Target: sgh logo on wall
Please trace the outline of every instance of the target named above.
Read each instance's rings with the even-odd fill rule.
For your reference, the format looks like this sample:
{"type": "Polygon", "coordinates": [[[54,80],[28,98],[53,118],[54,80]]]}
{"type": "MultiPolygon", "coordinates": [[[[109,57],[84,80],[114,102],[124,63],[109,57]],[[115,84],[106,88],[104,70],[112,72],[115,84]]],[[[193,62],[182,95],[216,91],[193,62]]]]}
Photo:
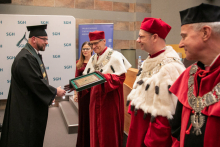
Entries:
{"type": "Polygon", "coordinates": [[[0,52],[1,50],[0,59],[0,85],[1,83],[0,92],[0,99],[7,99],[8,93],[9,88],[11,80],[11,66],[17,53],[24,47],[28,40],[29,33],[26,28],[26,26],[39,25],[46,24],[48,25],[46,30],[48,35],[48,44],[44,52],[40,52],[43,57],[43,61],[48,74],[50,86],[51,85],[55,87],[62,86],[68,84],[69,80],[75,77],[75,65],[76,61],[75,41],[75,18],[71,16],[35,15],[12,15],[0,14],[0,52]]]}

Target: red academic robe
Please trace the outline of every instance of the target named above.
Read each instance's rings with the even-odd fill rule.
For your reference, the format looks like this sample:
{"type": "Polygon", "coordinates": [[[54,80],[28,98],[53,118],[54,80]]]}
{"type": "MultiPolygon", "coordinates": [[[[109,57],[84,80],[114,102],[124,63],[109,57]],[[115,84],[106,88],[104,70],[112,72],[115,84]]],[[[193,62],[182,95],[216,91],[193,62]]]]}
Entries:
{"type": "MultiPolygon", "coordinates": [[[[187,94],[188,90],[188,85],[189,73],[191,66],[185,70],[172,86],[169,90],[178,97],[178,99],[183,106],[182,110],[181,119],[180,143],[179,145],[177,140],[173,146],[178,147],[176,146],[184,147],[185,136],[186,134],[187,126],[192,109],[188,103],[188,98],[187,94]]],[[[218,102],[214,104],[204,108],[201,112],[205,115],[207,116],[207,120],[205,128],[204,137],[203,142],[203,146],[206,147],[219,147],[220,145],[220,138],[219,140],[220,132],[220,102],[218,102]]],[[[198,86],[197,77],[195,73],[194,82],[194,95],[203,97],[202,96],[207,93],[211,91],[215,85],[216,86],[220,81],[220,57],[218,57],[211,67],[206,76],[202,78],[200,82],[199,93],[198,92],[198,86]]],[[[197,71],[198,72],[202,69],[199,67],[197,71]]]]}
{"type": "MultiPolygon", "coordinates": [[[[87,90],[80,91],[78,94],[78,117],[79,115],[78,131],[77,142],[76,147],[90,147],[90,133],[89,116],[89,108],[90,98],[90,94],[89,90],[85,89],[87,90]]],[[[87,64],[88,63],[83,63],[83,67],[79,69],[76,68],[75,77],[81,76],[87,64]]],[[[76,64],[78,62],[77,60],[76,64]]]]}
{"type": "MultiPolygon", "coordinates": [[[[171,134],[171,129],[167,118],[166,117],[158,116],[155,118],[155,122],[151,123],[150,121],[151,117],[151,113],[150,115],[149,113],[145,119],[143,119],[144,114],[143,110],[139,110],[138,109],[136,117],[134,114],[135,112],[130,110],[130,104],[129,106],[128,113],[131,114],[131,122],[128,136],[127,143],[126,147],[170,147],[172,143],[171,134]]],[[[152,55],[149,56],[152,58],[153,58],[159,55],[165,51],[166,50],[162,50],[152,55]]]]}
{"type": "Polygon", "coordinates": [[[126,147],[170,147],[172,143],[171,134],[171,129],[167,118],[166,117],[158,116],[155,118],[155,122],[152,123],[150,122],[151,116],[149,113],[145,119],[143,119],[144,113],[142,110],[138,110],[136,117],[134,114],[134,111],[131,111],[129,106],[129,112],[131,115],[131,122],[129,130],[129,134],[128,136],[127,143],[126,147]]]}
{"type": "Polygon", "coordinates": [[[123,141],[124,118],[124,106],[123,87],[123,83],[125,79],[125,74],[123,74],[119,76],[112,74],[104,74],[104,78],[105,77],[107,82],[103,83],[104,84],[97,85],[91,88],[90,101],[90,146],[93,147],[122,147],[123,141]]]}

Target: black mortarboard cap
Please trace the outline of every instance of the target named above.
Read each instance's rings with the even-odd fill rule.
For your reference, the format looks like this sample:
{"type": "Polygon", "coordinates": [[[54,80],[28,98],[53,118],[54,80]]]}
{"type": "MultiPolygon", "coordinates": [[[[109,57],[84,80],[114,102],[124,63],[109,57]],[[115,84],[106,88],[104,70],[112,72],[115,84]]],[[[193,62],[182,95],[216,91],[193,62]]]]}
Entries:
{"type": "Polygon", "coordinates": [[[33,37],[33,36],[37,37],[38,36],[47,36],[47,34],[45,30],[46,28],[47,30],[47,24],[45,25],[41,25],[31,26],[27,26],[28,31],[30,31],[29,38],[33,37]]]}
{"type": "Polygon", "coordinates": [[[205,4],[203,3],[199,5],[191,8],[185,9],[187,10],[180,11],[181,22],[181,26],[187,24],[197,23],[206,22],[219,22],[220,20],[220,7],[218,6],[211,5],[209,4],[205,4]]]}

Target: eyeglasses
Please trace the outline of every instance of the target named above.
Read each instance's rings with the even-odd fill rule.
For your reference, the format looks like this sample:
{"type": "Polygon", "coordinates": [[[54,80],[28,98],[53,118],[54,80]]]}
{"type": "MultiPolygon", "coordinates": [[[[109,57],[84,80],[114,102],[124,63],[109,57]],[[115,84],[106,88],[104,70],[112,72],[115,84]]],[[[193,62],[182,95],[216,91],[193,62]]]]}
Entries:
{"type": "Polygon", "coordinates": [[[89,43],[89,46],[93,47],[91,46],[96,45],[104,39],[101,39],[97,42],[89,43]]]}
{"type": "Polygon", "coordinates": [[[82,51],[88,51],[92,48],[82,48],[82,51]]]}
{"type": "Polygon", "coordinates": [[[144,38],[146,36],[140,36],[139,34],[138,39],[140,39],[140,40],[144,38]]]}
{"type": "MultiPolygon", "coordinates": [[[[143,36],[139,35],[137,39],[141,40],[142,39],[146,37],[147,36],[143,36]]],[[[155,34],[149,33],[149,36],[151,36],[155,34]]]]}
{"type": "Polygon", "coordinates": [[[45,42],[48,41],[48,38],[47,38],[35,37],[41,39],[45,42]]]}

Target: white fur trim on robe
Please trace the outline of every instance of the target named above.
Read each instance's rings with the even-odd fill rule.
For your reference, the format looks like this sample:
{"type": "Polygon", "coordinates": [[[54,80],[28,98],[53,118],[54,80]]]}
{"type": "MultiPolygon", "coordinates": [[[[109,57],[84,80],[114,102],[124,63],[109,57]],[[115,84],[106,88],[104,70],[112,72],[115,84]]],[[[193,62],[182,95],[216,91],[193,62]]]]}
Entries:
{"type": "MultiPolygon", "coordinates": [[[[158,115],[166,117],[169,119],[172,119],[175,112],[175,110],[177,102],[177,98],[174,94],[170,94],[168,90],[168,86],[173,84],[175,81],[179,76],[185,69],[184,65],[174,61],[175,62],[168,63],[161,67],[161,68],[158,73],[154,74],[151,78],[145,77],[142,79],[144,83],[140,85],[136,83],[141,80],[141,74],[137,77],[133,86],[132,92],[128,95],[127,100],[131,101],[131,105],[135,106],[135,109],[142,109],[145,113],[149,113],[153,116],[158,116],[158,115]],[[159,94],[155,94],[155,86],[159,86],[159,94]],[[148,84],[150,85],[148,89],[146,91],[145,89],[148,84]]],[[[141,72],[145,71],[149,71],[153,69],[166,58],[178,58],[179,60],[179,57],[175,50],[170,46],[166,46],[165,50],[166,51],[157,56],[158,57],[152,58],[148,57],[143,63],[141,67],[143,69],[141,72]]]]}
{"type": "MultiPolygon", "coordinates": [[[[131,65],[127,60],[120,52],[114,51],[113,52],[109,61],[105,66],[101,68],[103,74],[107,74],[108,73],[118,75],[120,76],[122,74],[127,73],[127,71],[131,66],[131,65]],[[115,72],[112,71],[111,66],[112,66],[115,72]]],[[[87,74],[88,69],[90,68],[90,72],[88,73],[94,72],[95,70],[93,66],[93,62],[97,64],[101,63],[105,60],[107,55],[108,55],[109,51],[113,50],[111,48],[107,48],[107,49],[99,58],[97,62],[97,54],[93,55],[90,59],[83,73],[83,75],[87,74]],[[92,59],[94,56],[94,61],[92,61],[92,59]]]]}

